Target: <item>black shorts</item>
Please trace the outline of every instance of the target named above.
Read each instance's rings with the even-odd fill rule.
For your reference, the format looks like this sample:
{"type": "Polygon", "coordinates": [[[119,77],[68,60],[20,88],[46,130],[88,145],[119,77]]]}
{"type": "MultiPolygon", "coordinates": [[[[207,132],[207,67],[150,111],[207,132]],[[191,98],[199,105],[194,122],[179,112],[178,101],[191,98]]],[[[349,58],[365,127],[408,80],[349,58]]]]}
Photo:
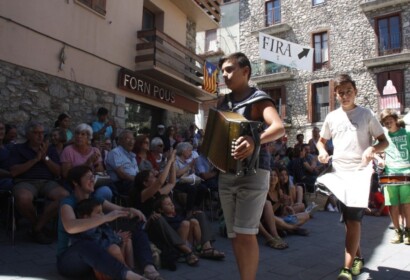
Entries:
{"type": "Polygon", "coordinates": [[[359,221],[360,223],[364,215],[364,212],[365,208],[349,207],[342,203],[343,202],[338,201],[337,204],[338,209],[341,214],[342,212],[342,218],[341,222],[345,222],[348,220],[359,221]]]}

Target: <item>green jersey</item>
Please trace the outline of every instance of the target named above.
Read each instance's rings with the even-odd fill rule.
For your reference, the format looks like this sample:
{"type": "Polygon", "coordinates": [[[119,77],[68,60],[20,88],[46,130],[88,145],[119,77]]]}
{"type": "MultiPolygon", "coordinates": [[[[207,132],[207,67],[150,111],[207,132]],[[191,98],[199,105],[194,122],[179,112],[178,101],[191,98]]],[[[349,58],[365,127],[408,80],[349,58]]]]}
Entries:
{"type": "Polygon", "coordinates": [[[393,133],[387,132],[386,136],[388,140],[389,144],[385,151],[385,173],[388,174],[400,173],[403,174],[410,173],[410,132],[407,132],[404,128],[400,128],[399,130],[393,133]]]}

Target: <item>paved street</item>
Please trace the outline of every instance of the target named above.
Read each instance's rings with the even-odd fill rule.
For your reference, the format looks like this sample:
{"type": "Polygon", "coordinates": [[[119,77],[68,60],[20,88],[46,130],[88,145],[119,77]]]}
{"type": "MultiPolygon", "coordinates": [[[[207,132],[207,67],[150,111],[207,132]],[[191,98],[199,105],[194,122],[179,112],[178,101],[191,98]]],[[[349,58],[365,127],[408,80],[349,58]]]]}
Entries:
{"type": "MultiPolygon", "coordinates": [[[[310,237],[292,236],[286,238],[290,248],[283,251],[274,250],[264,246],[261,239],[260,262],[257,279],[275,280],[296,279],[314,280],[319,279],[336,279],[343,260],[344,226],[339,221],[338,213],[318,212],[315,216],[305,227],[310,230],[310,237]]],[[[410,247],[403,244],[395,245],[387,243],[393,231],[388,228],[390,221],[388,217],[365,217],[363,222],[362,249],[366,260],[364,272],[355,279],[375,279],[386,280],[390,279],[399,280],[410,279],[410,247]]],[[[33,244],[27,241],[25,232],[18,232],[16,246],[12,247],[2,228],[0,234],[0,279],[65,279],[58,275],[55,266],[55,243],[49,246],[33,244]]],[[[229,241],[217,235],[216,247],[224,251],[227,255],[226,260],[220,262],[205,260],[201,260],[198,267],[190,267],[185,264],[179,264],[176,272],[161,270],[162,275],[167,279],[179,280],[194,279],[200,280],[211,279],[239,279],[238,273],[229,241]]],[[[218,225],[214,223],[215,233],[218,225]]]]}

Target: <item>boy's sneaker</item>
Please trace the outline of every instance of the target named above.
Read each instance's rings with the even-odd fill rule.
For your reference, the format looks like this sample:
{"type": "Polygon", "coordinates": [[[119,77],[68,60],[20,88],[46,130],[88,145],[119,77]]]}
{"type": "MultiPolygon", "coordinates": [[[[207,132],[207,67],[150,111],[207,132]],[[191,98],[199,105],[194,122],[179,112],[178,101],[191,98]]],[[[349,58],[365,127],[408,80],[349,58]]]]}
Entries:
{"type": "Polygon", "coordinates": [[[398,244],[403,242],[403,231],[400,229],[395,229],[394,235],[392,239],[391,238],[390,243],[394,244],[398,244]]]}
{"type": "Polygon", "coordinates": [[[353,276],[356,276],[360,274],[362,269],[364,265],[364,260],[363,258],[355,257],[353,263],[352,267],[351,272],[353,276]]]}
{"type": "Polygon", "coordinates": [[[337,280],[352,280],[352,271],[351,273],[350,269],[344,268],[342,268],[337,278],[337,280]]]}
{"type": "Polygon", "coordinates": [[[403,233],[403,241],[405,245],[410,245],[410,228],[405,228],[405,229],[403,233]]]}

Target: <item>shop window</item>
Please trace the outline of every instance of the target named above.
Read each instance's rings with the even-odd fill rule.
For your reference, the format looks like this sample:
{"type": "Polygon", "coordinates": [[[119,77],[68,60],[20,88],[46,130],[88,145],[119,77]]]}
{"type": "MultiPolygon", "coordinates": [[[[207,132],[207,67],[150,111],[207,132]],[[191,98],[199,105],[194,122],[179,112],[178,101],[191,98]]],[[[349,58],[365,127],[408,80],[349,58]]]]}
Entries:
{"type": "Polygon", "coordinates": [[[328,38],[328,34],[327,32],[323,32],[321,33],[313,34],[314,48],[314,70],[318,70],[324,68],[328,68],[329,66],[329,53],[328,38]]]}
{"type": "Polygon", "coordinates": [[[126,124],[126,128],[134,131],[136,135],[142,131],[149,130],[153,133],[156,131],[152,129],[158,124],[162,123],[163,110],[159,108],[146,104],[137,102],[133,100],[127,99],[125,104],[126,112],[126,118],[125,122],[126,124]]]}
{"type": "Polygon", "coordinates": [[[378,51],[380,56],[401,52],[402,44],[402,40],[400,16],[396,14],[397,15],[392,15],[380,18],[375,18],[376,27],[376,31],[378,38],[378,51]]]}
{"type": "Polygon", "coordinates": [[[398,112],[402,111],[405,100],[404,87],[404,75],[403,70],[394,70],[392,71],[388,71],[377,74],[377,85],[380,96],[379,106],[381,110],[388,108],[397,110],[398,112]]]}
{"type": "Polygon", "coordinates": [[[265,4],[265,10],[266,16],[265,14],[266,20],[266,26],[270,26],[281,22],[281,11],[280,0],[270,0],[272,1],[267,1],[265,4]]]}
{"type": "Polygon", "coordinates": [[[81,3],[86,6],[98,13],[105,16],[106,14],[106,0],[76,0],[77,2],[81,3]]]}
{"type": "Polygon", "coordinates": [[[309,85],[308,94],[308,118],[309,122],[323,122],[325,118],[328,113],[336,108],[336,100],[335,96],[333,92],[333,81],[328,81],[324,82],[313,83],[309,85]]]}

